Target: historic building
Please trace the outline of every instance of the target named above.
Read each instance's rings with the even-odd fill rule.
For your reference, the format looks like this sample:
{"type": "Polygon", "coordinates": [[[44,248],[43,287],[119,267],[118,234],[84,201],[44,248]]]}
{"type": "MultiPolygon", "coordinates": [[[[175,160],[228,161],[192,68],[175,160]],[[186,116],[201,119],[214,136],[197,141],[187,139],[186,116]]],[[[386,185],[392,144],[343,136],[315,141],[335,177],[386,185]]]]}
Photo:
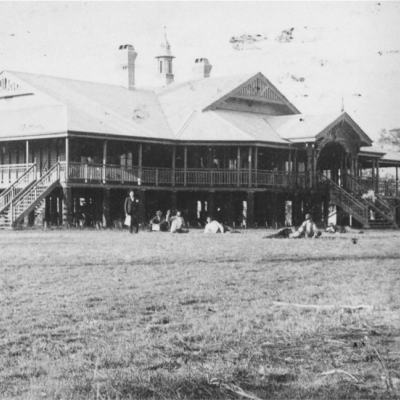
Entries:
{"type": "Polygon", "coordinates": [[[238,76],[210,77],[212,67],[206,57],[194,60],[192,80],[182,83],[174,82],[174,60],[169,43],[166,39],[155,59],[157,90],[138,89],[135,77],[135,65],[137,54],[132,45],[121,45],[118,50],[120,85],[101,84],[33,74],[5,71],[0,74],[0,226],[14,227],[23,222],[30,224],[44,220],[52,224],[73,223],[83,215],[88,223],[101,223],[105,226],[123,218],[123,201],[129,188],[135,188],[140,196],[140,219],[147,222],[156,210],[181,209],[188,221],[195,223],[210,214],[224,222],[260,226],[282,224],[300,224],[305,213],[312,212],[317,222],[327,221],[332,204],[363,226],[396,226],[395,201],[398,197],[398,181],[389,184],[379,178],[379,168],[400,166],[400,157],[373,146],[371,139],[345,111],[336,115],[303,115],[262,73],[238,76]],[[364,198],[368,188],[375,191],[376,199],[364,198]],[[365,171],[372,169],[372,175],[365,179],[365,171]]]}

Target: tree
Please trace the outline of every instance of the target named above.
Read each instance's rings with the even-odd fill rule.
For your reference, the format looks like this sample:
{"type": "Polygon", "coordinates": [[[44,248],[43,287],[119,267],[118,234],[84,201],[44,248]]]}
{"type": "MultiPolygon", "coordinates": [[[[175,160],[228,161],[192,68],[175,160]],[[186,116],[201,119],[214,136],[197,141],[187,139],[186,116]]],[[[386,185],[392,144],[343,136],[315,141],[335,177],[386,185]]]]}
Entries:
{"type": "Polygon", "coordinates": [[[400,151],[400,128],[396,128],[394,129],[388,130],[384,129],[380,132],[380,136],[378,142],[383,147],[388,150],[395,151],[400,151]]]}

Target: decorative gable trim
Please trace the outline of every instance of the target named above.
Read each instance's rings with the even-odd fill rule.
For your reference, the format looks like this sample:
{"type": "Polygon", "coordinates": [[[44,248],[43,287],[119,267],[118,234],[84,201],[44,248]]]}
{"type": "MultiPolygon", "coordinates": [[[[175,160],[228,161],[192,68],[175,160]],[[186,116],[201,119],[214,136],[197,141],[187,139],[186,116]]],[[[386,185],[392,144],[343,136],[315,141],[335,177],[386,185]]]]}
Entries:
{"type": "Polygon", "coordinates": [[[32,95],[33,91],[31,90],[13,76],[6,73],[2,73],[4,74],[0,74],[0,99],[5,98],[17,97],[18,96],[32,95]]]}
{"type": "Polygon", "coordinates": [[[344,121],[350,125],[351,127],[357,134],[360,138],[360,142],[361,141],[367,144],[367,146],[371,146],[372,145],[372,141],[369,137],[355,122],[346,112],[344,112],[335,120],[325,128],[316,136],[316,140],[323,138],[327,135],[329,131],[333,128],[339,123],[343,121],[344,121]]]}
{"type": "Polygon", "coordinates": [[[247,100],[278,104],[287,106],[291,110],[292,114],[300,114],[300,111],[290,103],[282,93],[262,74],[258,73],[239,86],[205,108],[202,110],[205,111],[217,108],[222,103],[230,97],[246,99],[247,100]]]}

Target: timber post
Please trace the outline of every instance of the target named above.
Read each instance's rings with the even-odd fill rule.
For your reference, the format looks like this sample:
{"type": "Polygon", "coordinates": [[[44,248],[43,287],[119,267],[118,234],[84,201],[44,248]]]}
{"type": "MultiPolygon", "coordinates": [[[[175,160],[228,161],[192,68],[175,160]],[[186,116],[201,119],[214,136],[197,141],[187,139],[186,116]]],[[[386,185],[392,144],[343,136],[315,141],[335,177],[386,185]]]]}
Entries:
{"type": "Polygon", "coordinates": [[[69,227],[71,223],[71,217],[72,195],[72,188],[67,186],[62,188],[62,196],[60,197],[62,205],[62,222],[63,226],[69,228],[69,227]]]}
{"type": "Polygon", "coordinates": [[[176,162],[176,145],[173,145],[172,150],[172,177],[171,182],[172,186],[175,186],[175,180],[176,162]]]}
{"type": "Polygon", "coordinates": [[[103,227],[105,228],[109,227],[110,223],[110,188],[105,188],[103,191],[102,213],[103,227]]]}
{"type": "Polygon", "coordinates": [[[258,147],[255,147],[254,158],[254,184],[256,188],[258,185],[258,147]]]}
{"type": "Polygon", "coordinates": [[[184,186],[188,185],[187,184],[187,147],[185,144],[184,149],[184,186]]]}
{"type": "MultiPolygon", "coordinates": [[[[138,215],[139,221],[137,222],[141,223],[146,222],[145,206],[146,200],[146,191],[143,189],[140,190],[139,203],[139,211],[138,215]]],[[[144,228],[143,224],[142,223],[142,228],[144,228]]]]}
{"type": "Polygon", "coordinates": [[[215,218],[215,191],[210,191],[208,192],[207,205],[207,210],[208,216],[212,217],[210,218],[215,218]]]}
{"type": "Polygon", "coordinates": [[[106,173],[107,155],[107,148],[108,142],[106,139],[103,143],[103,183],[106,183],[106,173]]]}
{"type": "Polygon", "coordinates": [[[138,185],[141,185],[142,177],[142,164],[143,158],[142,160],[143,152],[143,147],[142,143],[139,144],[138,155],[138,176],[139,174],[138,181],[138,185]]]}
{"type": "Polygon", "coordinates": [[[238,146],[237,151],[237,187],[241,186],[240,185],[240,165],[241,157],[240,150],[240,146],[238,146]]]}
{"type": "Polygon", "coordinates": [[[253,227],[254,223],[254,191],[248,191],[247,194],[247,210],[246,227],[249,228],[253,227]]]}

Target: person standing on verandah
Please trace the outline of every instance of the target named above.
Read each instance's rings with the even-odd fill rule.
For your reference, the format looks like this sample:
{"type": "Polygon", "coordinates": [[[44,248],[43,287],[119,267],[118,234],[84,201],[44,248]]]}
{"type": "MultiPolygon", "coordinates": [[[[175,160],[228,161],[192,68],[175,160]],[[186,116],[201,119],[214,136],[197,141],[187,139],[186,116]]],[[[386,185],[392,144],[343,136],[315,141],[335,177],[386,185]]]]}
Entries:
{"type": "Polygon", "coordinates": [[[126,198],[125,202],[124,207],[126,218],[125,224],[128,225],[130,234],[131,233],[133,233],[134,229],[133,229],[135,226],[135,233],[138,233],[139,227],[138,217],[137,215],[138,211],[139,199],[135,197],[135,193],[133,189],[132,188],[129,192],[129,197],[126,198]]]}

